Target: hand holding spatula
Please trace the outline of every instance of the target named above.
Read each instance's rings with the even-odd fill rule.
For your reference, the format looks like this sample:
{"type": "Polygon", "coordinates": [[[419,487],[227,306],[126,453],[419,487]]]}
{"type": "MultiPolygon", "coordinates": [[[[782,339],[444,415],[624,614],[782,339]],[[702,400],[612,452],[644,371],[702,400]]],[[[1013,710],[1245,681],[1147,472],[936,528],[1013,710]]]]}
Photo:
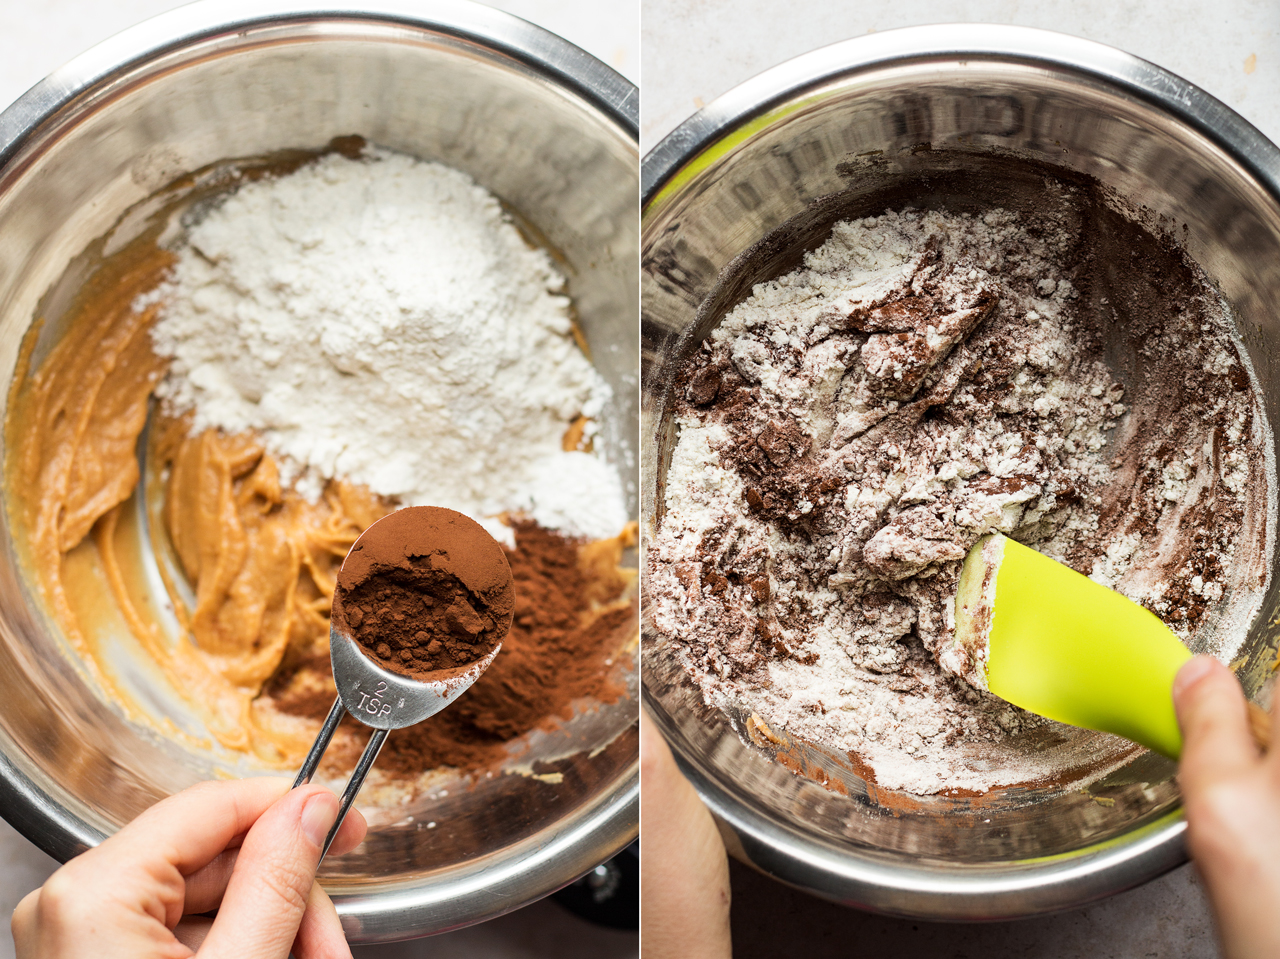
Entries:
{"type": "MultiPolygon", "coordinates": [[[[1031,712],[1069,724],[1117,734],[1177,760],[1183,743],[1171,696],[1174,676],[1192,654],[1152,612],[1052,559],[997,533],[981,539],[966,556],[956,596],[955,647],[943,655],[944,664],[1002,699],[1031,712]]],[[[1255,741],[1265,751],[1270,745],[1270,719],[1262,709],[1249,703],[1249,725],[1255,741]]]]}

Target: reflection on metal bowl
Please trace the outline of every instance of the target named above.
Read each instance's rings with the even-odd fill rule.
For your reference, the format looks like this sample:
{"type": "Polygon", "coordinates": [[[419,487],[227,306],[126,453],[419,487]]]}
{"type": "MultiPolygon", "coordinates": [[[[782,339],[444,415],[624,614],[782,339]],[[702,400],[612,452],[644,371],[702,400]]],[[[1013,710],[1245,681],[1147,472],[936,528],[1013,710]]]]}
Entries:
{"type": "MultiPolygon", "coordinates": [[[[969,209],[1001,203],[1046,164],[1095,179],[1131,204],[1178,226],[1186,250],[1228,302],[1263,390],[1263,406],[1274,423],[1280,406],[1280,313],[1280,151],[1230,110],[1186,82],[1134,57],[1093,43],[1039,31],[983,25],[910,28],[836,44],[781,65],[731,91],[682,125],[647,156],[642,169],[642,530],[648,535],[661,521],[664,477],[674,441],[667,391],[678,366],[755,283],[787,272],[843,218],[876,214],[918,199],[969,209]]],[[[949,919],[1004,919],[1069,908],[1139,884],[1186,860],[1174,764],[1141,752],[1084,789],[1026,785],[975,796],[907,796],[870,787],[855,763],[743,716],[710,709],[647,623],[642,657],[646,705],[719,821],[734,855],[787,883],[836,901],[903,916],[949,919]]],[[[1259,691],[1275,657],[1277,589],[1275,575],[1243,646],[1239,672],[1250,693],[1259,691]]]]}
{"type": "MultiPolygon", "coordinates": [[[[615,401],[601,418],[602,435],[627,488],[631,516],[638,508],[632,473],[635,452],[637,103],[634,87],[569,43],[511,16],[465,1],[434,5],[430,15],[414,4],[358,2],[327,10],[276,0],[265,3],[198,3],[151,20],[96,47],[43,82],[0,115],[0,362],[6,394],[23,336],[38,315],[56,337],[60,296],[46,293],[123,214],[181,175],[232,158],[322,147],[335,137],[359,134],[375,144],[458,167],[498,197],[563,260],[578,319],[597,368],[614,389],[615,401]]],[[[525,763],[544,758],[558,776],[499,775],[421,795],[393,811],[374,810],[370,838],[357,852],[326,863],[322,874],[352,941],[397,939],[450,929],[500,915],[565,885],[623,848],[637,833],[636,671],[629,669],[629,693],[613,705],[585,711],[555,733],[531,733],[525,763]]],[[[18,560],[5,513],[0,578],[0,805],[8,820],[48,853],[63,860],[97,842],[162,796],[207,776],[239,771],[225,757],[154,734],[102,700],[70,658],[18,560]]],[[[162,721],[168,705],[157,694],[146,706],[162,721]]]]}

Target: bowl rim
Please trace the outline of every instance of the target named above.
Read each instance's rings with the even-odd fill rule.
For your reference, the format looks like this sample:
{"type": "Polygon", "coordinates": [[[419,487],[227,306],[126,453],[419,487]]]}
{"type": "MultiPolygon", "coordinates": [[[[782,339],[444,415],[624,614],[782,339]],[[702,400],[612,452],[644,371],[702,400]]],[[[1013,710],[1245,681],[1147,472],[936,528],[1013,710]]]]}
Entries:
{"type": "Polygon", "coordinates": [[[736,85],[683,121],[647,153],[642,162],[641,189],[642,216],[652,216],[673,192],[724,153],[746,141],[766,126],[771,111],[822,85],[877,68],[913,62],[976,59],[1051,66],[1084,75],[1156,106],[1208,138],[1245,167],[1274,196],[1280,197],[1280,150],[1259,130],[1224,103],[1178,75],[1118,48],[1054,31],[1013,25],[953,23],[904,27],[833,43],[789,59],[736,85]]]}
{"type": "MultiPolygon", "coordinates": [[[[468,0],[436,0],[429,5],[402,0],[346,0],[328,5],[300,0],[199,0],[143,21],[91,47],[43,79],[0,112],[0,182],[29,145],[40,141],[45,131],[123,77],[198,44],[225,39],[233,50],[253,31],[329,22],[397,26],[467,41],[508,58],[586,104],[639,150],[639,93],[635,85],[595,57],[556,34],[509,13],[468,0]]],[[[639,832],[639,755],[618,777],[613,790],[575,808],[547,837],[527,837],[516,844],[511,862],[470,864],[448,883],[432,877],[396,887],[357,886],[331,880],[331,896],[351,942],[393,941],[461,928],[509,913],[557,890],[622,850],[639,832]]],[[[16,745],[0,731],[0,815],[41,850],[62,863],[107,838],[102,830],[61,805],[8,754],[16,745]]]]}
{"type": "Polygon", "coordinates": [[[435,0],[426,8],[409,0],[347,0],[339,4],[309,3],[304,0],[198,0],[144,20],[94,45],[31,87],[0,113],[0,172],[43,123],[85,94],[161,56],[221,36],[233,37],[246,31],[295,23],[323,21],[378,22],[445,33],[505,54],[589,102],[637,143],[639,134],[639,88],[604,63],[558,35],[512,14],[469,0],[435,0]]]}
{"type": "MultiPolygon", "coordinates": [[[[858,75],[909,64],[977,61],[1053,67],[1145,102],[1203,136],[1225,152],[1280,206],[1280,148],[1231,108],[1180,76],[1117,48],[1057,32],[1019,26],[961,23],[905,27],[834,43],[782,62],[735,86],[683,121],[643,157],[641,178],[641,254],[644,258],[646,228],[704,171],[791,112],[811,91],[858,75]]],[[[1137,886],[1186,863],[1185,824],[1181,805],[1121,836],[1059,856],[1016,863],[948,868],[902,862],[890,867],[851,848],[840,852],[744,805],[707,775],[679,741],[667,735],[678,765],[712,811],[734,857],[784,884],[838,903],[909,918],[960,921],[999,920],[1041,915],[1079,907],[1137,886]]],[[[665,735],[674,727],[646,685],[642,687],[642,705],[665,735]]],[[[643,437],[642,456],[651,455],[651,437],[643,437]]]]}

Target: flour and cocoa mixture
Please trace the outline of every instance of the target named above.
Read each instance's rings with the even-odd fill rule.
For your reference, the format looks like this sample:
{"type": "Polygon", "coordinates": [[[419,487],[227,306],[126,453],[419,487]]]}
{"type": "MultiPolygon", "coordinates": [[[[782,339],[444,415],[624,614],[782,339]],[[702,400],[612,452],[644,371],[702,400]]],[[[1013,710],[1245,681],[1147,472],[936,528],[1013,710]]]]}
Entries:
{"type": "Polygon", "coordinates": [[[882,787],[924,794],[1050,780],[1063,762],[1061,751],[1043,750],[1047,723],[977,690],[956,676],[970,666],[949,653],[959,561],[982,534],[999,530],[1122,592],[1156,612],[1191,646],[1227,656],[1265,588],[1270,486],[1264,455],[1268,432],[1221,300],[1179,250],[1109,208],[1094,191],[1047,182],[1041,213],[903,211],[839,223],[798,270],[757,286],[707,338],[672,388],[672,408],[679,432],[665,486],[665,511],[649,551],[646,597],[656,627],[711,702],[743,708],[800,737],[855,755],[882,787]]]}
{"type": "Polygon", "coordinates": [[[470,665],[496,649],[510,628],[515,598],[510,567],[501,547],[482,527],[464,515],[444,508],[420,506],[398,509],[366,530],[352,547],[337,574],[331,614],[332,622],[352,638],[381,666],[425,682],[443,672],[470,665]]]}

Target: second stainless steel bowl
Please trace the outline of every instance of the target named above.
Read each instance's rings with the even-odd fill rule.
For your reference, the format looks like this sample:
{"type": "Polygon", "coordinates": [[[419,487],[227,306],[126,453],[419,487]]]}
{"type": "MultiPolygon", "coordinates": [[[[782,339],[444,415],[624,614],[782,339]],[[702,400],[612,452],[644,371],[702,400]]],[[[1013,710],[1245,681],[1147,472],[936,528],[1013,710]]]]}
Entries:
{"type": "MultiPolygon", "coordinates": [[[[1274,425],[1280,416],[1280,151],[1240,117],[1179,77],[1112,48],[1042,31],[984,25],[953,25],[892,31],[824,48],[768,71],[725,95],[673,132],[644,160],[642,225],[643,531],[660,524],[664,470],[674,440],[665,392],[681,362],[753,284],[791,269],[843,216],[876,214],[929,191],[930,173],[987,169],[994,158],[1050,165],[1089,176],[1172,227],[1233,309],[1243,343],[1262,382],[1266,412],[1274,425]]],[[[779,745],[766,737],[749,746],[747,724],[708,707],[648,629],[643,654],[646,704],[718,820],[734,855],[785,882],[847,904],[923,918],[988,919],[1024,916],[1072,907],[1144,882],[1186,860],[1174,764],[1147,753],[1085,789],[1011,789],[986,797],[884,797],[844,768],[845,795],[816,781],[836,773],[842,759],[793,743],[787,760],[802,776],[771,760],[779,745]]],[[[1260,688],[1276,653],[1277,576],[1245,642],[1241,675],[1250,692],[1260,688]]]]}

